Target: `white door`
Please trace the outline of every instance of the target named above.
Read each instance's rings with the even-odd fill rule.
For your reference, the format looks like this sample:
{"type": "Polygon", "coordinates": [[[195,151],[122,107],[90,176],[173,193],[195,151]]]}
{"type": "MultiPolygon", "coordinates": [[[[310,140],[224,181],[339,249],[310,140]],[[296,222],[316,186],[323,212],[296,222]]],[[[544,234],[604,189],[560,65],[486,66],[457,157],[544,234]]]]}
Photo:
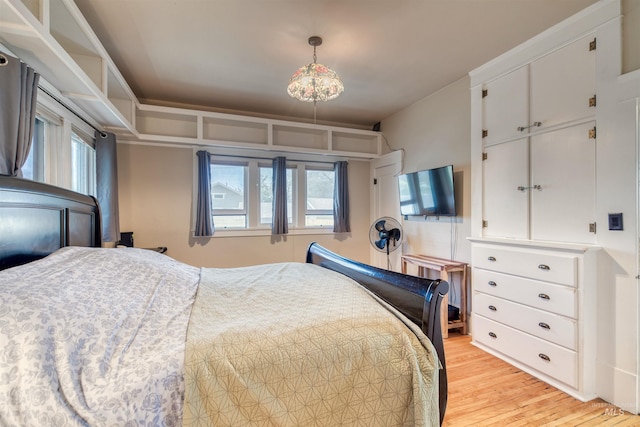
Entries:
{"type": "Polygon", "coordinates": [[[483,89],[487,91],[483,97],[483,129],[488,133],[483,139],[484,144],[504,141],[528,132],[529,100],[528,67],[523,67],[484,85],[483,89]]]}
{"type": "Polygon", "coordinates": [[[583,243],[592,244],[596,242],[595,232],[590,231],[590,224],[595,222],[596,190],[595,162],[596,140],[589,137],[589,130],[595,128],[594,121],[531,137],[531,185],[536,188],[531,189],[531,239],[538,240],[583,243]]]}
{"type": "Polygon", "coordinates": [[[483,237],[504,237],[525,239],[529,238],[529,218],[528,214],[529,204],[529,148],[528,137],[517,140],[485,148],[486,160],[482,161],[483,169],[483,237]]]}
{"type": "Polygon", "coordinates": [[[595,107],[591,106],[589,100],[595,96],[595,50],[590,50],[589,44],[593,39],[593,35],[576,41],[535,61],[530,65],[531,83],[531,112],[530,121],[535,122],[542,122],[541,129],[555,125],[595,115],[595,107]]]}
{"type": "MultiPolygon", "coordinates": [[[[392,217],[401,222],[397,177],[402,172],[402,151],[395,151],[377,158],[371,162],[372,199],[371,214],[369,226],[377,219],[384,216],[392,217]]],[[[386,269],[388,265],[386,253],[379,252],[370,245],[370,263],[375,266],[386,269]]],[[[403,249],[399,248],[390,254],[389,262],[393,270],[400,271],[400,256],[403,249]]]]}

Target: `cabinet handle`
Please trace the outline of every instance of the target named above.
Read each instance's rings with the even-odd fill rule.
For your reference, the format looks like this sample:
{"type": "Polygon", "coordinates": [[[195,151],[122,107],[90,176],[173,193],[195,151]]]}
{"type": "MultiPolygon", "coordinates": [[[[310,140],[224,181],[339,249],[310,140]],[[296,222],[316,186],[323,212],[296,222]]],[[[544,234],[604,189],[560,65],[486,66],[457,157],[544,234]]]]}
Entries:
{"type": "Polygon", "coordinates": [[[528,126],[521,126],[516,129],[520,132],[521,132],[530,128],[535,127],[539,127],[543,124],[542,123],[538,121],[528,126]]]}
{"type": "Polygon", "coordinates": [[[496,258],[492,256],[490,256],[486,259],[488,259],[488,261],[495,262],[496,260],[496,258]]]}
{"type": "Polygon", "coordinates": [[[489,281],[488,284],[489,286],[496,287],[497,285],[498,284],[494,281],[489,281]]]}
{"type": "Polygon", "coordinates": [[[546,361],[546,362],[550,362],[550,357],[545,354],[541,353],[537,356],[542,359],[546,361]]]}
{"type": "Polygon", "coordinates": [[[488,335],[493,338],[497,338],[497,335],[493,332],[489,332],[488,335]]]}
{"type": "Polygon", "coordinates": [[[539,269],[549,271],[550,269],[550,267],[549,266],[544,264],[540,264],[538,267],[539,269]]]}
{"type": "Polygon", "coordinates": [[[518,186],[517,189],[519,191],[525,192],[524,191],[529,189],[533,189],[537,190],[542,191],[542,187],[543,186],[535,184],[537,185],[529,186],[518,186]]]}
{"type": "Polygon", "coordinates": [[[543,322],[540,322],[538,325],[542,328],[549,330],[550,330],[550,326],[547,324],[543,322]]]}
{"type": "Polygon", "coordinates": [[[495,312],[496,310],[497,312],[497,308],[495,306],[491,305],[488,306],[488,307],[490,310],[495,312]]]}
{"type": "Polygon", "coordinates": [[[549,295],[542,293],[541,293],[537,296],[540,298],[546,300],[550,300],[550,299],[549,295]]]}

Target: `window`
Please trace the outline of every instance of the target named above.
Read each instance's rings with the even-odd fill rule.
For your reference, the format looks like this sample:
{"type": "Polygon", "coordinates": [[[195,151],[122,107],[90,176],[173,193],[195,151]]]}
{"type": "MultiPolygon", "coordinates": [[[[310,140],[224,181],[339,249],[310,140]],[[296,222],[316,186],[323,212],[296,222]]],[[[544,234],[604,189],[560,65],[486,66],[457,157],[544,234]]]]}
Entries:
{"type": "Polygon", "coordinates": [[[41,117],[36,117],[35,121],[31,147],[25,163],[22,168],[22,173],[24,178],[42,182],[44,182],[45,164],[45,139],[46,123],[41,117]]]}
{"type": "Polygon", "coordinates": [[[247,164],[211,163],[211,185],[213,217],[216,228],[247,228],[247,197],[246,193],[247,171],[247,164]]]}
{"type": "MultiPolygon", "coordinates": [[[[273,210],[273,171],[271,161],[265,158],[232,157],[221,155],[212,155],[210,168],[211,174],[211,195],[213,220],[217,232],[225,230],[229,232],[253,232],[260,235],[270,233],[273,210]]],[[[333,231],[333,205],[335,173],[332,164],[309,161],[288,160],[287,165],[287,213],[290,232],[304,233],[311,229],[333,231]]]]}
{"type": "Polygon", "coordinates": [[[72,190],[85,194],[95,196],[97,192],[96,189],[96,160],[94,144],[93,140],[82,136],[78,133],[72,131],[72,142],[71,146],[72,158],[72,190]]]}
{"type": "Polygon", "coordinates": [[[310,227],[324,227],[333,226],[333,208],[334,186],[335,174],[334,170],[306,169],[306,188],[305,211],[305,226],[310,227]]]}

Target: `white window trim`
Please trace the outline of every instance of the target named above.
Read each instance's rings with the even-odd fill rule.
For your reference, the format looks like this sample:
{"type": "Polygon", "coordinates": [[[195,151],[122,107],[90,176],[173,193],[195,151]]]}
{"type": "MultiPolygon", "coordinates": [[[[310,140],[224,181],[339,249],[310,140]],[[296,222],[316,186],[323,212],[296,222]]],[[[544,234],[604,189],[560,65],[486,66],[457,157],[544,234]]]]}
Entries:
{"type": "MultiPolygon", "coordinates": [[[[71,189],[72,178],[71,165],[72,158],[71,153],[71,134],[74,129],[78,133],[90,136],[94,134],[93,128],[43,92],[39,90],[36,112],[35,113],[47,121],[47,134],[45,144],[45,166],[44,177],[46,183],[69,189],[71,189]]],[[[72,102],[64,100],[82,115],[88,116],[72,102]]],[[[41,78],[41,83],[48,85],[48,83],[41,78]]],[[[64,97],[58,94],[63,99],[64,97]]]]}
{"type": "MultiPolygon", "coordinates": [[[[191,236],[195,238],[195,227],[197,207],[198,167],[197,151],[206,150],[210,152],[212,162],[216,161],[229,163],[238,162],[255,162],[255,167],[249,167],[248,187],[257,182],[259,177],[253,177],[252,174],[259,174],[259,164],[266,165],[269,160],[250,158],[251,157],[276,157],[282,153],[254,151],[250,155],[236,154],[233,149],[228,151],[232,154],[226,154],[223,149],[216,152],[210,149],[194,146],[192,158],[193,171],[192,178],[192,218],[190,230],[191,236]]],[[[271,226],[255,224],[259,222],[259,191],[255,191],[252,198],[250,193],[247,198],[247,213],[249,217],[249,223],[247,228],[235,228],[231,229],[215,228],[214,234],[211,238],[271,236],[271,226]]],[[[304,221],[306,198],[306,186],[300,185],[306,177],[305,172],[307,166],[317,169],[333,169],[328,164],[335,160],[324,157],[322,161],[327,163],[326,167],[311,165],[314,161],[311,154],[307,164],[305,160],[295,161],[288,161],[288,168],[293,167],[297,175],[294,185],[294,198],[293,202],[297,208],[294,213],[293,224],[297,224],[297,221],[304,221]]],[[[294,226],[290,224],[288,235],[292,236],[301,235],[334,235],[333,227],[316,227],[294,226]]],[[[296,157],[306,157],[301,154],[296,157]]]]}

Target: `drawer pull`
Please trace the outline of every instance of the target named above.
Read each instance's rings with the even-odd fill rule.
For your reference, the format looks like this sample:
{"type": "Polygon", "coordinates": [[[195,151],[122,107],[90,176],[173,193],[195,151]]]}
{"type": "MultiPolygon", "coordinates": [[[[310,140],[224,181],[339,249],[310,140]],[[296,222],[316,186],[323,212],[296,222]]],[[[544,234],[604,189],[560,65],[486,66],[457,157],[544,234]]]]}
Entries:
{"type": "Polygon", "coordinates": [[[542,270],[549,271],[550,269],[549,265],[541,264],[537,267],[542,270]]]}
{"type": "Polygon", "coordinates": [[[489,332],[488,335],[493,338],[497,338],[497,335],[493,332],[489,332]]]}
{"type": "Polygon", "coordinates": [[[541,353],[539,354],[539,358],[540,358],[546,361],[546,362],[550,362],[550,357],[545,354],[541,353]]]}
{"type": "Polygon", "coordinates": [[[540,322],[538,325],[542,328],[549,330],[550,330],[550,326],[547,324],[543,322],[540,322]]]}
{"type": "Polygon", "coordinates": [[[489,281],[488,284],[489,286],[496,287],[497,285],[498,284],[494,281],[489,281]]]}
{"type": "Polygon", "coordinates": [[[486,259],[488,259],[488,261],[495,262],[496,260],[496,258],[492,256],[490,256],[486,259]]]}
{"type": "Polygon", "coordinates": [[[496,310],[497,312],[497,308],[495,306],[491,305],[488,306],[488,307],[490,310],[495,312],[496,310]]]}
{"type": "Polygon", "coordinates": [[[541,293],[537,296],[540,298],[546,300],[550,300],[550,299],[549,295],[542,293],[541,293]]]}

